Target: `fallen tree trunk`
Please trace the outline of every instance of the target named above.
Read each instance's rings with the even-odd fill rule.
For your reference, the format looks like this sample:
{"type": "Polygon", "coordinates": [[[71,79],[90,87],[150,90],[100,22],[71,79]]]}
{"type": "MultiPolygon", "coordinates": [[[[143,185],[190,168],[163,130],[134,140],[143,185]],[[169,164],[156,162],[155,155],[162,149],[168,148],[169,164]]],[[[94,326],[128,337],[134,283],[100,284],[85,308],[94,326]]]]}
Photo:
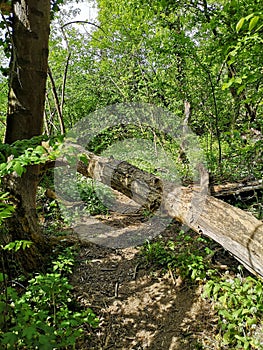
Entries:
{"type": "Polygon", "coordinates": [[[209,195],[197,187],[185,187],[166,182],[159,178],[143,171],[124,161],[119,161],[112,158],[105,158],[86,152],[89,164],[79,161],[77,165],[77,171],[87,177],[90,177],[105,184],[131,198],[144,208],[154,211],[161,207],[172,217],[199,233],[209,237],[216,241],[228,251],[251,272],[258,275],[263,276],[263,223],[255,218],[253,215],[209,195]]]}
{"type": "Polygon", "coordinates": [[[175,209],[173,204],[179,201],[176,195],[176,190],[168,195],[167,204],[169,214],[184,223],[195,231],[211,238],[220,244],[227,250],[250,271],[256,274],[263,276],[263,223],[255,218],[253,215],[211,196],[206,196],[199,215],[196,220],[191,220],[191,203],[193,195],[197,198],[202,196],[198,193],[193,194],[188,188],[180,189],[181,194],[178,205],[175,209]]]}
{"type": "Polygon", "coordinates": [[[162,203],[168,214],[197,232],[211,238],[220,244],[227,250],[250,271],[256,274],[263,276],[263,223],[255,218],[253,215],[211,196],[202,193],[200,188],[191,188],[176,186],[171,183],[165,183],[160,179],[137,168],[128,163],[96,156],[88,153],[89,161],[88,166],[81,162],[78,163],[78,171],[84,175],[95,179],[119,191],[143,206],[147,207],[151,210],[155,210],[162,203]]]}
{"type": "Polygon", "coordinates": [[[239,182],[233,183],[229,183],[211,186],[211,195],[215,197],[222,197],[235,196],[240,194],[247,193],[255,192],[263,189],[263,180],[257,180],[253,181],[239,182]]]}

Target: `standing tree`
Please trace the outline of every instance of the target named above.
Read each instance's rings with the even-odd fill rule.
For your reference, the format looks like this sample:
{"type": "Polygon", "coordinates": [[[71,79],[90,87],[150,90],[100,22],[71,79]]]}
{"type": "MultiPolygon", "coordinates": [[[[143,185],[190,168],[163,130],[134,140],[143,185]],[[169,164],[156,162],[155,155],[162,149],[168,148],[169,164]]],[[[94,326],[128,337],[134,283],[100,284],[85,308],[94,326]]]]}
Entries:
{"type": "MultiPolygon", "coordinates": [[[[50,26],[50,0],[13,0],[11,17],[12,29],[11,36],[12,54],[10,63],[9,78],[9,88],[7,122],[5,138],[5,143],[10,144],[18,140],[29,139],[42,133],[45,95],[48,61],[48,46],[50,26]]],[[[12,218],[8,219],[8,230],[11,235],[13,240],[17,239],[19,240],[24,239],[34,241],[35,246],[23,253],[27,255],[25,260],[23,257],[23,268],[28,269],[35,268],[40,260],[39,249],[43,244],[43,237],[39,229],[36,211],[36,194],[39,177],[39,165],[27,166],[27,171],[20,177],[11,176],[6,179],[6,186],[14,199],[15,199],[16,211],[12,218]]]]}

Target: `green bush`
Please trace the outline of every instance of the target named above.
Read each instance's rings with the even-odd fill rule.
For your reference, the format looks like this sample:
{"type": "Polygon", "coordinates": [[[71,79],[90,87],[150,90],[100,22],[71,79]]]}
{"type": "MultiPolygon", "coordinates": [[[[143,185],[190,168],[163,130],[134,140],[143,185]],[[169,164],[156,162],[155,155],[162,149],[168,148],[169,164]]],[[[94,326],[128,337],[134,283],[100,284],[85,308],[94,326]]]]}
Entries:
{"type": "Polygon", "coordinates": [[[176,239],[177,240],[170,240],[166,243],[161,241],[153,242],[146,242],[143,248],[142,253],[148,262],[153,263],[162,267],[165,269],[174,269],[184,278],[189,278],[196,281],[206,278],[207,273],[210,274],[211,272],[208,268],[210,259],[214,253],[209,248],[205,246],[208,241],[202,237],[194,238],[182,231],[180,231],[176,239]]]}
{"type": "Polygon", "coordinates": [[[232,349],[241,349],[245,350],[250,349],[263,349],[263,327],[262,323],[263,315],[263,285],[261,280],[250,277],[243,278],[239,276],[232,278],[226,275],[219,280],[217,279],[211,279],[205,284],[203,296],[209,298],[213,301],[219,317],[219,327],[222,333],[222,345],[232,349]]]}
{"type": "Polygon", "coordinates": [[[34,349],[47,350],[67,348],[72,350],[77,340],[83,333],[85,325],[96,327],[99,321],[93,312],[90,308],[79,311],[74,311],[72,306],[73,302],[71,296],[72,287],[64,273],[72,273],[73,258],[68,249],[65,254],[59,256],[57,261],[53,262],[53,267],[51,273],[42,274],[38,274],[28,281],[28,285],[22,293],[19,293],[14,286],[7,286],[7,277],[3,274],[0,275],[0,284],[2,291],[0,298],[0,343],[3,349],[34,349]]]}
{"type": "Polygon", "coordinates": [[[194,237],[181,231],[177,236],[176,240],[151,242],[146,242],[142,250],[142,253],[147,262],[164,269],[170,269],[174,271],[184,278],[203,283],[203,297],[210,300],[217,313],[218,319],[218,334],[216,337],[222,349],[240,349],[244,350],[253,349],[263,350],[263,285],[262,280],[250,277],[242,277],[239,273],[232,276],[228,273],[221,275],[215,270],[211,264],[211,259],[215,252],[206,246],[209,241],[200,237],[194,237]]]}

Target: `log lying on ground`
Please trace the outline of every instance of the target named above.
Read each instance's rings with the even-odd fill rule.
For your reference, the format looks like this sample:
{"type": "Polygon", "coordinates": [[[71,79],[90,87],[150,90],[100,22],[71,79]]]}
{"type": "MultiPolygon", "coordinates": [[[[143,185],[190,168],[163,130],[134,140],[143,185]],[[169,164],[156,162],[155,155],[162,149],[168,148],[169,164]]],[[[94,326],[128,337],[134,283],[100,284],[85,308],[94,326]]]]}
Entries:
{"type": "Polygon", "coordinates": [[[169,213],[187,225],[195,231],[211,238],[217,242],[234,255],[236,259],[242,263],[247,269],[256,274],[263,276],[263,223],[255,218],[253,215],[211,196],[206,196],[204,201],[200,194],[191,192],[187,188],[180,189],[181,194],[177,208],[174,203],[178,202],[178,198],[176,195],[176,190],[168,195],[167,203],[169,213]],[[196,204],[200,200],[201,204],[200,213],[196,215],[191,207],[194,195],[196,198],[196,204]],[[192,219],[191,221],[191,214],[193,211],[192,219]]]}
{"type": "Polygon", "coordinates": [[[256,180],[252,181],[240,182],[232,183],[228,183],[219,185],[215,185],[211,187],[211,194],[215,197],[221,197],[236,196],[242,193],[249,193],[257,191],[263,189],[263,180],[256,180]]]}
{"type": "Polygon", "coordinates": [[[255,218],[252,214],[243,211],[207,194],[198,187],[192,188],[177,186],[174,184],[165,182],[153,175],[149,174],[126,162],[100,157],[87,152],[89,160],[87,165],[80,161],[77,166],[77,171],[85,176],[90,177],[105,184],[122,193],[144,207],[154,211],[162,206],[167,212],[172,217],[199,233],[209,237],[216,241],[228,251],[249,270],[253,273],[263,276],[263,223],[255,218]]]}

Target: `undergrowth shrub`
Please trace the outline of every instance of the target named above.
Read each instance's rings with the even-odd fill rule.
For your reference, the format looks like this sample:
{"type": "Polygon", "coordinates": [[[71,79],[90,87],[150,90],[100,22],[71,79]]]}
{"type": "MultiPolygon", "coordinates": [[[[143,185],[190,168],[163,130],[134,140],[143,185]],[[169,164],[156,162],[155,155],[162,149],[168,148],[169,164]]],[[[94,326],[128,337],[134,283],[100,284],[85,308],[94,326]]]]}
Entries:
{"type": "MultiPolygon", "coordinates": [[[[91,215],[106,214],[108,213],[108,207],[103,203],[107,203],[113,199],[112,192],[107,187],[97,183],[82,176],[78,174],[77,175],[73,182],[70,174],[63,174],[61,182],[56,185],[56,190],[59,196],[63,196],[59,201],[60,205],[59,206],[61,210],[62,216],[66,223],[70,223],[84,213],[91,215]],[[69,203],[65,203],[66,200],[69,203]]],[[[58,171],[62,171],[59,168],[58,171]]]]}
{"type": "Polygon", "coordinates": [[[211,279],[205,283],[203,297],[208,298],[213,301],[213,303],[219,317],[218,325],[223,335],[222,338],[222,345],[232,349],[263,349],[263,285],[261,280],[250,277],[243,278],[241,275],[233,278],[225,274],[221,279],[211,279]]]}
{"type": "Polygon", "coordinates": [[[189,235],[184,233],[184,231],[180,231],[175,240],[170,240],[167,242],[160,241],[154,242],[146,242],[143,248],[142,253],[148,262],[156,264],[164,268],[173,269],[184,278],[189,278],[196,281],[201,280],[205,278],[209,267],[209,263],[213,255],[213,251],[205,245],[207,244],[208,240],[200,236],[194,239],[189,235]]]}
{"type": "Polygon", "coordinates": [[[90,308],[83,310],[76,310],[71,295],[72,287],[67,278],[67,274],[71,273],[74,259],[71,251],[68,248],[63,255],[62,253],[54,263],[51,272],[44,274],[37,274],[29,280],[26,287],[19,282],[8,285],[7,276],[0,273],[0,286],[1,290],[0,301],[0,339],[1,349],[37,349],[41,350],[64,349],[74,349],[77,339],[81,337],[86,324],[96,328],[99,321],[93,312],[90,308]],[[20,290],[16,287],[20,285],[20,290]]]}
{"type": "Polygon", "coordinates": [[[197,282],[202,285],[203,291],[202,297],[208,299],[211,303],[217,314],[218,322],[218,333],[215,338],[221,349],[233,350],[238,349],[246,350],[251,349],[263,350],[263,284],[262,279],[249,276],[244,278],[241,273],[242,269],[240,266],[238,273],[229,273],[228,271],[223,274],[219,273],[212,263],[212,258],[215,253],[213,249],[209,248],[209,240],[201,237],[192,236],[181,231],[174,240],[165,241],[146,242],[142,248],[141,253],[148,263],[162,269],[170,269],[181,276],[185,280],[189,280],[193,283],[197,282]]]}

